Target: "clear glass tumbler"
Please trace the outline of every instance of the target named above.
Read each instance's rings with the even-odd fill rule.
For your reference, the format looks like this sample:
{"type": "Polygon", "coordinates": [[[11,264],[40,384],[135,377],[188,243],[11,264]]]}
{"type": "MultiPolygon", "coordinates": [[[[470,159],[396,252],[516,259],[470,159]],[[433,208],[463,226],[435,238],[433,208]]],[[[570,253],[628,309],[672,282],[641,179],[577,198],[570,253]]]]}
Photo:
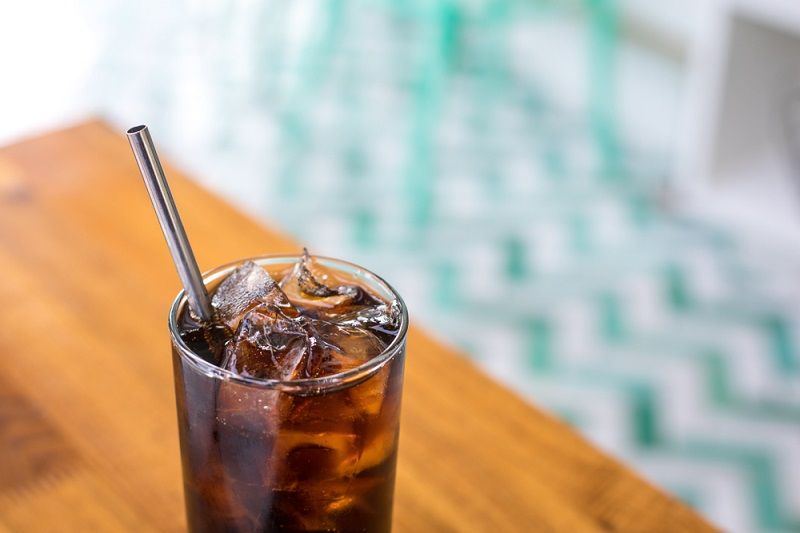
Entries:
{"type": "MultiPolygon", "coordinates": [[[[334,259],[318,258],[321,264],[367,288],[387,301],[397,300],[401,307],[400,332],[382,353],[353,370],[330,376],[292,381],[266,380],[240,376],[212,364],[191,351],[178,334],[178,319],[186,303],[185,294],[179,294],[170,310],[169,323],[173,348],[174,374],[186,508],[190,532],[325,531],[390,532],[408,315],[400,296],[381,278],[355,265],[334,259]]],[[[290,269],[301,258],[269,256],[253,260],[270,272],[290,269]]],[[[213,269],[203,277],[210,292],[243,261],[213,269]]]]}

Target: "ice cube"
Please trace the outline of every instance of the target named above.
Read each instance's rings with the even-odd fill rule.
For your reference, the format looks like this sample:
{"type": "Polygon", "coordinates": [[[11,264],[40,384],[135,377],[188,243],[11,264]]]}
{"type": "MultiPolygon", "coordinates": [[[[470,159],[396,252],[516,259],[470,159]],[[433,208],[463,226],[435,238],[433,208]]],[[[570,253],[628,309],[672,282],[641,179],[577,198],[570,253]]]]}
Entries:
{"type": "Polygon", "coordinates": [[[379,478],[344,478],[346,479],[308,480],[302,486],[290,491],[276,491],[276,499],[274,513],[279,513],[283,524],[289,524],[290,531],[339,531],[341,526],[337,519],[343,515],[348,517],[344,523],[366,524],[358,529],[348,529],[348,531],[361,531],[372,530],[366,526],[377,510],[370,503],[370,497],[385,481],[379,478]]]}
{"type": "Polygon", "coordinates": [[[354,406],[362,415],[369,416],[375,416],[379,414],[381,410],[385,394],[390,369],[389,366],[384,366],[375,374],[371,376],[365,381],[353,387],[349,392],[354,406]]]}
{"type": "MultiPolygon", "coordinates": [[[[204,472],[218,469],[221,475],[216,480],[218,494],[223,498],[223,509],[235,510],[235,516],[229,518],[238,529],[247,531],[258,530],[267,518],[265,500],[269,495],[263,488],[273,486],[275,478],[274,457],[282,404],[291,400],[280,395],[278,391],[258,389],[227,380],[220,380],[216,396],[215,425],[213,434],[204,437],[214,439],[219,452],[209,457],[207,463],[202,466],[204,472]]],[[[286,411],[290,406],[283,406],[286,411]]]]}
{"type": "Polygon", "coordinates": [[[304,250],[303,258],[289,272],[280,283],[280,287],[293,303],[305,310],[313,312],[323,317],[330,318],[359,310],[366,307],[379,306],[382,302],[363,288],[357,285],[339,283],[338,279],[335,273],[326,269],[315,260],[304,250]]]}
{"type": "Polygon", "coordinates": [[[311,349],[311,341],[301,321],[290,318],[267,304],[259,304],[242,318],[234,339],[227,347],[223,367],[245,376],[266,379],[292,380],[307,377],[304,371],[311,349]]]}
{"type": "Polygon", "coordinates": [[[355,326],[368,329],[392,337],[397,335],[400,325],[401,314],[400,305],[397,300],[393,300],[390,304],[381,303],[376,306],[364,307],[338,317],[334,319],[335,323],[344,326],[355,326]]]}
{"type": "MultiPolygon", "coordinates": [[[[360,411],[361,416],[355,430],[360,436],[360,453],[358,461],[355,467],[355,472],[360,473],[380,465],[396,450],[400,405],[400,393],[396,388],[398,381],[394,376],[381,379],[380,374],[350,390],[352,401],[360,411]]],[[[384,367],[381,371],[391,374],[390,367],[384,367]]]]}
{"type": "MultiPolygon", "coordinates": [[[[353,471],[360,452],[356,434],[331,431],[318,433],[311,433],[299,431],[282,431],[278,434],[276,456],[281,463],[279,486],[287,488],[309,479],[335,479],[353,471]]],[[[352,429],[346,425],[345,429],[352,429]]]]}
{"type": "Polygon", "coordinates": [[[355,472],[362,472],[377,466],[389,457],[396,447],[401,401],[402,375],[402,361],[395,360],[386,365],[366,381],[348,390],[351,398],[351,404],[357,408],[361,415],[357,422],[355,430],[360,436],[361,451],[355,472]]]}
{"type": "Polygon", "coordinates": [[[296,311],[278,285],[264,269],[251,261],[242,264],[219,285],[212,298],[212,305],[215,309],[219,320],[223,322],[232,330],[236,330],[241,319],[247,311],[260,304],[266,304],[279,310],[288,316],[298,316],[296,311]]]}
{"type": "Polygon", "coordinates": [[[328,375],[338,373],[358,367],[381,353],[387,345],[369,330],[356,326],[338,324],[322,320],[311,320],[308,325],[314,343],[320,349],[318,359],[313,362],[318,369],[319,375],[328,375]]]}
{"type": "Polygon", "coordinates": [[[354,474],[357,474],[379,465],[387,459],[396,449],[398,435],[396,431],[385,431],[376,434],[367,442],[362,445],[361,453],[354,468],[354,474]]]}

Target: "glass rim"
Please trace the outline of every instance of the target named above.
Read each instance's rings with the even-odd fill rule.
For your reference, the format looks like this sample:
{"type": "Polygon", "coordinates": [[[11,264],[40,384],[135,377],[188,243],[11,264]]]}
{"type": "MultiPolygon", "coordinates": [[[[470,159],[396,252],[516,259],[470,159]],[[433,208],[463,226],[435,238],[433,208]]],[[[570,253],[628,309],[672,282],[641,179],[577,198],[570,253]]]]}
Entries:
{"type": "MultiPolygon", "coordinates": [[[[170,307],[168,321],[172,343],[178,350],[182,359],[207,376],[263,389],[270,389],[297,394],[308,395],[320,394],[354,386],[368,379],[403,350],[408,329],[408,312],[404,301],[397,291],[381,277],[358,265],[350,262],[325,256],[312,256],[330,266],[342,265],[352,268],[365,280],[379,285],[397,301],[400,307],[400,326],[398,333],[387,347],[377,356],[352,369],[328,376],[295,380],[266,379],[243,376],[217,366],[207,361],[194,352],[183,340],[178,333],[178,315],[187,301],[185,290],[180,291],[170,307]]],[[[205,285],[215,281],[226,275],[238,266],[251,260],[260,266],[279,263],[295,264],[301,259],[302,255],[284,255],[280,254],[252,257],[226,263],[204,272],[202,278],[205,285]]]]}

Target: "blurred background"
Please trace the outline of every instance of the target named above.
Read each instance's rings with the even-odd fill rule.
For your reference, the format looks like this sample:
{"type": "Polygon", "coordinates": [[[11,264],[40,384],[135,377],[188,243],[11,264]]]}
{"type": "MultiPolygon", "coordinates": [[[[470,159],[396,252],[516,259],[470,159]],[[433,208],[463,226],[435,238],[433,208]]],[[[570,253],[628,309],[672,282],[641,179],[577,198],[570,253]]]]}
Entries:
{"type": "Polygon", "coordinates": [[[728,531],[800,531],[800,63],[800,8],[791,0],[391,0],[193,0],[175,1],[36,0],[4,4],[0,11],[0,145],[90,117],[103,117],[121,130],[146,122],[165,156],[241,208],[310,246],[312,252],[351,259],[383,275],[405,296],[417,324],[466,353],[486,372],[567,422],[591,440],[728,531]]]}

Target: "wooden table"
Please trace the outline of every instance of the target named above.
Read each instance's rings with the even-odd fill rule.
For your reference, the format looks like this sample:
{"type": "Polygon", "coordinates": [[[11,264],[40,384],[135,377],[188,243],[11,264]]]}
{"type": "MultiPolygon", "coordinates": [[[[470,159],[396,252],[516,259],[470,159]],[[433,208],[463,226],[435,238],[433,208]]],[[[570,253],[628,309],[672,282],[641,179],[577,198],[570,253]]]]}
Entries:
{"type": "MultiPolygon", "coordinates": [[[[168,306],[178,289],[178,280],[125,138],[98,120],[0,149],[0,462],[0,531],[181,531],[184,523],[171,366],[166,320],[168,306]]],[[[598,451],[563,424],[532,407],[478,371],[467,359],[433,340],[419,328],[412,328],[409,341],[395,510],[395,531],[560,531],[709,531],[713,529],[685,506],[649,485],[627,468],[598,451]]],[[[299,245],[251,220],[168,165],[167,173],[203,269],[246,256],[299,251],[299,245]]]]}

